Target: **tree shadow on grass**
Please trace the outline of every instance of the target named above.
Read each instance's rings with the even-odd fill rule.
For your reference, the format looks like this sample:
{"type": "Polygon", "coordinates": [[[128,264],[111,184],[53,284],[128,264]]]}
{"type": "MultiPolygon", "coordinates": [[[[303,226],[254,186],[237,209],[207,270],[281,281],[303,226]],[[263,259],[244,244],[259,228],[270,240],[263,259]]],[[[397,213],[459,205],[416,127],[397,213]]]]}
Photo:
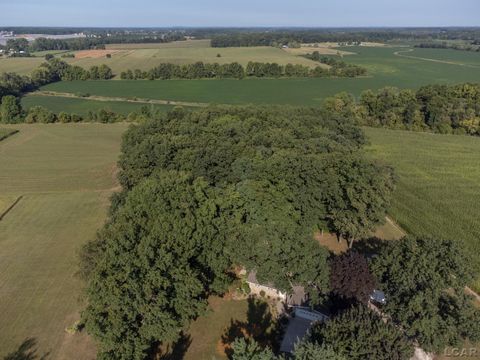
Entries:
{"type": "Polygon", "coordinates": [[[248,300],[247,321],[232,320],[227,330],[222,337],[222,342],[225,348],[225,352],[230,359],[233,354],[231,344],[238,338],[253,339],[263,346],[267,346],[271,348],[275,351],[278,351],[279,341],[283,333],[281,322],[274,319],[270,311],[269,305],[264,301],[250,297],[248,300]]]}
{"type": "Polygon", "coordinates": [[[369,238],[354,242],[352,250],[357,252],[363,255],[367,258],[371,258],[373,256],[377,254],[384,248],[388,245],[389,241],[385,240],[375,237],[371,237],[369,238]]]}
{"type": "Polygon", "coordinates": [[[3,360],[48,360],[49,352],[42,355],[37,355],[37,342],[35,338],[28,338],[19,345],[18,349],[4,357],[3,360]]]}
{"type": "Polygon", "coordinates": [[[154,358],[160,360],[180,360],[184,358],[191,344],[192,340],[190,335],[182,332],[179,339],[174,343],[170,345],[167,345],[165,349],[154,358]]]}

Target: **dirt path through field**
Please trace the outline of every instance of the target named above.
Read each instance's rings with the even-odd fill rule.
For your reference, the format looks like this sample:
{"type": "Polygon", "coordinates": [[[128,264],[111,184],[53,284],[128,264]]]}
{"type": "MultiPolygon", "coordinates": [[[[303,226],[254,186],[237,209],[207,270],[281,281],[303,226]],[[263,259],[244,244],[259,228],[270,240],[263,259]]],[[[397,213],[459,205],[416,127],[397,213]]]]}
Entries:
{"type": "Polygon", "coordinates": [[[427,61],[446,64],[455,65],[474,68],[478,68],[479,66],[468,64],[443,60],[428,58],[419,57],[410,55],[403,55],[406,53],[410,53],[414,51],[414,49],[410,49],[406,50],[401,50],[394,52],[395,57],[396,56],[413,59],[427,61]]]}
{"type": "Polygon", "coordinates": [[[49,96],[54,97],[73,98],[93,101],[114,102],[124,102],[146,104],[169,105],[176,106],[199,107],[207,107],[211,104],[207,103],[191,102],[170,100],[154,99],[146,99],[138,98],[134,99],[119,97],[113,97],[99,96],[93,95],[86,97],[79,96],[71,93],[67,93],[47,91],[37,91],[29,94],[29,96],[49,96]]]}

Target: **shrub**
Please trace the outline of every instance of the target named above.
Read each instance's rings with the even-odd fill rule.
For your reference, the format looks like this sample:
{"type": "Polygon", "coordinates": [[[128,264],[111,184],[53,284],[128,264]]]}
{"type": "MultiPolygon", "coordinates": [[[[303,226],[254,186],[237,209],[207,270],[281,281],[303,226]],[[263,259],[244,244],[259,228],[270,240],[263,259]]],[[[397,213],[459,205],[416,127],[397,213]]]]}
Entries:
{"type": "Polygon", "coordinates": [[[78,320],[74,322],[75,323],[65,329],[66,332],[73,335],[79,332],[83,329],[84,325],[83,324],[80,320],[78,320]]]}
{"type": "Polygon", "coordinates": [[[57,119],[55,114],[49,110],[41,106],[34,106],[28,110],[28,113],[25,119],[26,124],[27,123],[52,123],[56,122],[57,119]]]}

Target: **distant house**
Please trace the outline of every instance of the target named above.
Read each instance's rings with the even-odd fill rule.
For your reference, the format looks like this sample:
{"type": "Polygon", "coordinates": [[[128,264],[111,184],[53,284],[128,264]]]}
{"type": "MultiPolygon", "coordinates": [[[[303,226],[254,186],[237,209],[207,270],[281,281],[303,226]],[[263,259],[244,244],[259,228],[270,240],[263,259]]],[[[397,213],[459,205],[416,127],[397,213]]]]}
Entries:
{"type": "Polygon", "coordinates": [[[304,307],[295,307],[292,319],[290,319],[279,350],[284,353],[292,353],[296,344],[302,340],[311,328],[313,324],[320,322],[324,322],[330,318],[327,315],[304,307]]]}
{"type": "Polygon", "coordinates": [[[256,271],[249,272],[246,280],[250,288],[252,294],[261,295],[262,291],[266,297],[276,298],[290,306],[300,306],[305,305],[308,301],[308,297],[303,286],[292,286],[292,292],[288,294],[278,289],[271,283],[260,283],[257,278],[257,274],[256,271]]]}

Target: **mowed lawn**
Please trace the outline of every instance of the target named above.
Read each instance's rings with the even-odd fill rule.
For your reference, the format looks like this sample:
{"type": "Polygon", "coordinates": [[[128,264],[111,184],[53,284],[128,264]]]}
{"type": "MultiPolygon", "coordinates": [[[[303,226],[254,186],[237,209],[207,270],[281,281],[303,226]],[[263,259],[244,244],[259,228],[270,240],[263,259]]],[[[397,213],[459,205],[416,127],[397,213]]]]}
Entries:
{"type": "Polygon", "coordinates": [[[0,308],[1,320],[0,343],[0,358],[16,350],[26,341],[33,341],[33,348],[39,356],[49,353],[48,359],[94,359],[95,348],[91,340],[83,334],[71,336],[64,329],[78,319],[82,305],[79,297],[81,293],[81,282],[74,274],[79,270],[77,253],[82,244],[93,238],[105,219],[111,193],[117,186],[115,179],[115,164],[120,148],[121,135],[128,125],[122,124],[105,125],[95,124],[55,124],[51,125],[14,125],[20,132],[0,143],[0,197],[9,201],[23,197],[0,222],[0,308]]]}
{"type": "MultiPolygon", "coordinates": [[[[470,252],[474,257],[476,265],[480,265],[480,219],[478,215],[480,200],[480,138],[467,136],[441,135],[372,128],[364,128],[371,143],[367,150],[373,158],[379,159],[393,166],[398,176],[398,184],[389,214],[408,232],[417,235],[431,235],[465,242],[470,252]]],[[[476,289],[480,291],[480,281],[476,281],[476,289]]]]}

